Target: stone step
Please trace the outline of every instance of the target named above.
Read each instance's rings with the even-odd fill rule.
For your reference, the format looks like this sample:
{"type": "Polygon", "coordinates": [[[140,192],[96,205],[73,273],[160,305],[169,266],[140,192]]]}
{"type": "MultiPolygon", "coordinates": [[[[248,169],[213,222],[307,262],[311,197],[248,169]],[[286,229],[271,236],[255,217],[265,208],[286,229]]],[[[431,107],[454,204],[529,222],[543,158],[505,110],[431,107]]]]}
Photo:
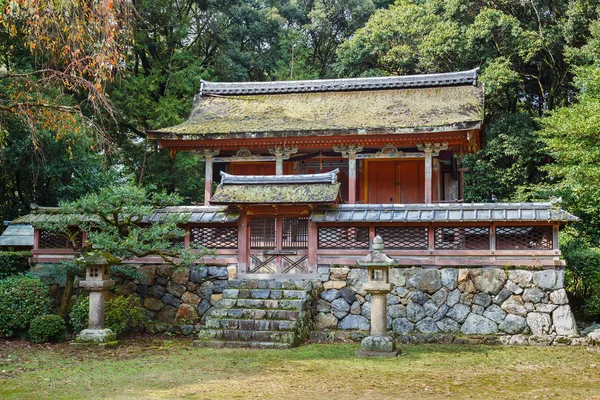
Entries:
{"type": "Polygon", "coordinates": [[[288,349],[294,346],[288,343],[270,342],[244,341],[233,341],[211,340],[196,340],[193,344],[194,347],[211,348],[241,348],[264,349],[288,349]]]}
{"type": "Polygon", "coordinates": [[[309,295],[306,291],[302,290],[290,289],[241,289],[229,288],[223,290],[223,298],[226,299],[263,299],[261,300],[270,299],[276,300],[285,299],[298,299],[302,300],[307,298],[309,295]]]}
{"type": "Polygon", "coordinates": [[[229,280],[227,286],[232,289],[264,289],[287,290],[299,290],[310,291],[313,287],[313,282],[306,280],[229,280]]]}
{"type": "Polygon", "coordinates": [[[296,337],[295,332],[283,331],[266,331],[248,330],[226,329],[212,329],[208,328],[199,331],[198,338],[202,341],[233,341],[256,342],[275,342],[293,345],[296,337]]]}
{"type": "Polygon", "coordinates": [[[240,308],[222,309],[213,308],[208,313],[207,317],[224,318],[252,319],[287,320],[292,321],[297,319],[300,312],[296,310],[254,309],[248,308],[244,309],[240,308]]]}
{"type": "Polygon", "coordinates": [[[291,331],[295,329],[297,325],[297,321],[281,320],[251,319],[220,318],[208,318],[206,321],[206,328],[215,329],[234,329],[245,330],[266,331],[270,330],[277,331],[291,331]]]}

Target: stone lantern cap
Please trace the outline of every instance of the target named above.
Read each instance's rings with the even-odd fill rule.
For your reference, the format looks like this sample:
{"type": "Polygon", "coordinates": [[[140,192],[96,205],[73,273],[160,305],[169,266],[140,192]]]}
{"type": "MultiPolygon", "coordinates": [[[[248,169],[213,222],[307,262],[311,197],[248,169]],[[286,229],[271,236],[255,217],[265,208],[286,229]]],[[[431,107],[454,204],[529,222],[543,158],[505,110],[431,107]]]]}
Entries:
{"type": "Polygon", "coordinates": [[[363,258],[357,260],[357,264],[360,266],[390,266],[398,264],[396,261],[386,255],[383,251],[384,247],[383,240],[379,235],[373,239],[372,251],[368,255],[363,258]]]}

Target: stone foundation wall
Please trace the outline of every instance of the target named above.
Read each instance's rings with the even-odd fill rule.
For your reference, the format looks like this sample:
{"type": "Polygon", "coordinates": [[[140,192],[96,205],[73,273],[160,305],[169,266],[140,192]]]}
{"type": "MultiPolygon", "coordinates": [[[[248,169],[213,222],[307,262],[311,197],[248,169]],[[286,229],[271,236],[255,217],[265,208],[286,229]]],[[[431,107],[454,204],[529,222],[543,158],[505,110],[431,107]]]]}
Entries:
{"type": "Polygon", "coordinates": [[[222,298],[223,290],[227,288],[228,274],[227,267],[219,266],[204,266],[177,270],[169,265],[142,265],[140,269],[141,275],[140,279],[132,280],[117,276],[112,278],[116,281],[116,292],[123,295],[132,294],[139,297],[144,307],[145,316],[150,323],[145,327],[149,334],[169,330],[175,327],[185,334],[189,334],[198,329],[203,317],[209,309],[217,304],[222,298]]]}
{"type": "MultiPolygon", "coordinates": [[[[387,296],[388,306],[388,329],[397,335],[440,334],[487,335],[491,334],[549,336],[577,336],[576,324],[569,306],[563,282],[564,270],[540,270],[485,268],[446,268],[434,269],[412,268],[390,268],[390,280],[395,289],[387,296]]],[[[363,288],[368,276],[366,269],[320,266],[318,274],[323,288],[315,307],[315,326],[317,331],[342,330],[368,330],[370,326],[370,297],[363,288]]]]}

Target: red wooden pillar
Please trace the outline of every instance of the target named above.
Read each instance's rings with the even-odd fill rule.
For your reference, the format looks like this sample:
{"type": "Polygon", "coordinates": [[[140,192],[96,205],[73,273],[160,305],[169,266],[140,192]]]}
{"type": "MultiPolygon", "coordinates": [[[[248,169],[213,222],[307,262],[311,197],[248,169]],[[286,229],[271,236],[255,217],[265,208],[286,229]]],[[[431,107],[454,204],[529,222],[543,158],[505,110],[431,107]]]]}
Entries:
{"type": "Polygon", "coordinates": [[[417,148],[425,153],[425,177],[424,200],[425,204],[431,204],[433,199],[432,192],[433,194],[433,184],[432,173],[433,169],[432,164],[432,157],[439,155],[440,150],[445,150],[449,147],[447,143],[436,143],[426,142],[418,145],[417,144],[417,148]]]}
{"type": "Polygon", "coordinates": [[[238,273],[247,273],[247,265],[249,258],[248,233],[248,219],[246,210],[242,209],[240,212],[240,217],[238,221],[238,273]]]}
{"type": "Polygon", "coordinates": [[[317,251],[318,245],[318,230],[317,225],[313,222],[309,220],[308,227],[308,258],[309,270],[311,273],[316,271],[317,267],[318,259],[317,251]]]}

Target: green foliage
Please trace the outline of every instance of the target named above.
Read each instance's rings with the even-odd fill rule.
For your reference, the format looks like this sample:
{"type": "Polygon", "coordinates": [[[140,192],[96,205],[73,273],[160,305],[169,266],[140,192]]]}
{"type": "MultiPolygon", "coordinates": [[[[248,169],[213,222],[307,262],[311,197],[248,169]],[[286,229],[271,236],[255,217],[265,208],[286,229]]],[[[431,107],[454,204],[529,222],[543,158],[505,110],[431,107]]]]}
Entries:
{"type": "Polygon", "coordinates": [[[10,276],[23,273],[29,270],[28,258],[31,257],[31,252],[27,251],[0,251],[0,280],[4,279],[10,276]]]}
{"type": "Polygon", "coordinates": [[[487,128],[487,146],[476,155],[468,155],[464,157],[463,164],[469,170],[465,174],[465,200],[477,202],[504,201],[514,200],[518,195],[520,187],[540,182],[544,175],[538,170],[544,162],[546,156],[543,150],[544,145],[537,137],[535,133],[536,126],[530,115],[525,113],[512,114],[508,113],[502,115],[487,128]]]}
{"type": "MultiPolygon", "coordinates": [[[[106,319],[105,326],[110,329],[117,335],[124,333],[130,332],[144,321],[143,309],[139,298],[130,294],[129,296],[122,296],[114,297],[108,300],[105,305],[105,311],[106,319]]],[[[69,320],[74,332],[79,332],[88,327],[89,307],[89,298],[86,296],[80,296],[71,310],[69,314],[69,320]]]]}
{"type": "Polygon", "coordinates": [[[60,342],[65,339],[67,331],[66,323],[59,315],[41,315],[34,318],[30,325],[29,332],[30,340],[35,343],[56,342],[60,342]]]}
{"type": "Polygon", "coordinates": [[[13,276],[0,281],[0,334],[10,336],[20,331],[27,329],[34,318],[48,312],[48,289],[39,279],[25,275],[21,276],[13,276]]]}

